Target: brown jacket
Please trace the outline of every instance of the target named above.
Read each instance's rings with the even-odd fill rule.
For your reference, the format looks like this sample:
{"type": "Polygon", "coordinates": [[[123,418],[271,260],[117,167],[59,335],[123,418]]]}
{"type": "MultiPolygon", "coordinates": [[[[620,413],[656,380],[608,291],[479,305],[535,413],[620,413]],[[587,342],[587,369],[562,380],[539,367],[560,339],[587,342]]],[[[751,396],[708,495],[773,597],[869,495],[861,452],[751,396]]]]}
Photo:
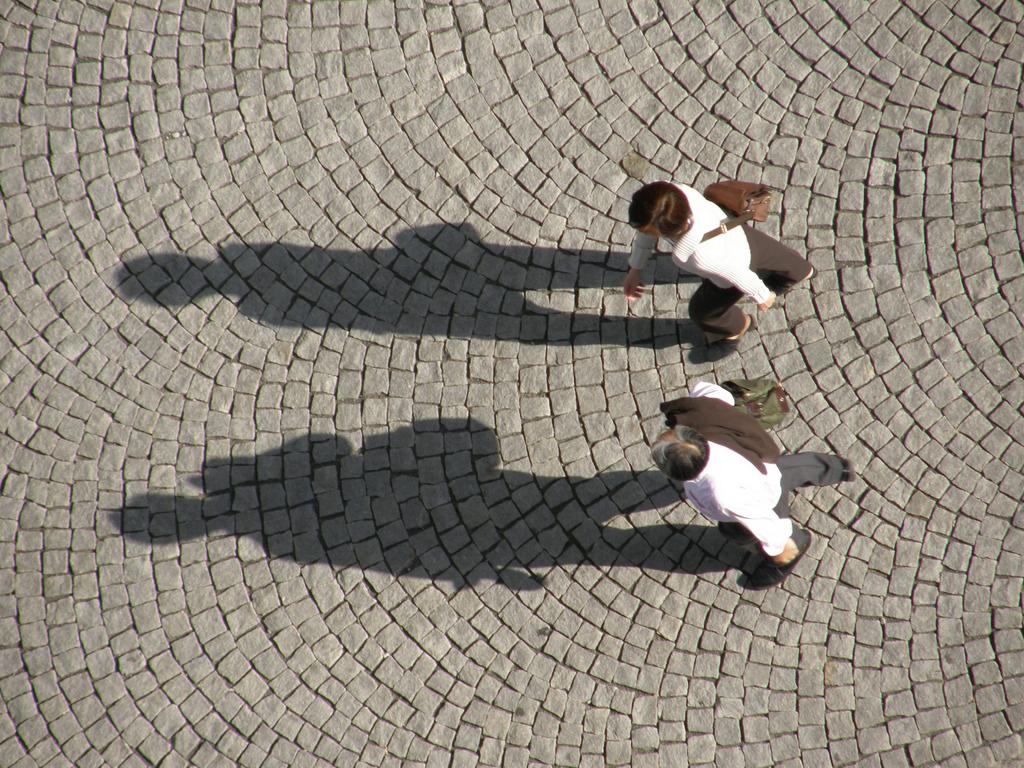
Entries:
{"type": "Polygon", "coordinates": [[[682,397],[661,404],[660,408],[670,423],[693,428],[709,441],[727,447],[741,455],[757,467],[762,474],[767,474],[764,462],[775,462],[782,454],[773,439],[755,418],[737,408],[717,399],[709,397],[682,397]]]}

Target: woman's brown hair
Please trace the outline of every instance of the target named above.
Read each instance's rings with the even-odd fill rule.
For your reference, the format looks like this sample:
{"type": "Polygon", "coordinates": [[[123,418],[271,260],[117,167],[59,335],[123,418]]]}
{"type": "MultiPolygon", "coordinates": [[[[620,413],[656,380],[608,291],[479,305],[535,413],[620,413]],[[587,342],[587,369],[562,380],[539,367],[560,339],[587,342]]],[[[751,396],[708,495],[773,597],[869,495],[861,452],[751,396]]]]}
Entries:
{"type": "Polygon", "coordinates": [[[629,223],[632,227],[637,228],[653,225],[663,236],[673,238],[679,237],[686,233],[692,225],[692,214],[686,198],[680,190],[671,183],[661,181],[647,184],[633,194],[629,208],[629,223]]]}

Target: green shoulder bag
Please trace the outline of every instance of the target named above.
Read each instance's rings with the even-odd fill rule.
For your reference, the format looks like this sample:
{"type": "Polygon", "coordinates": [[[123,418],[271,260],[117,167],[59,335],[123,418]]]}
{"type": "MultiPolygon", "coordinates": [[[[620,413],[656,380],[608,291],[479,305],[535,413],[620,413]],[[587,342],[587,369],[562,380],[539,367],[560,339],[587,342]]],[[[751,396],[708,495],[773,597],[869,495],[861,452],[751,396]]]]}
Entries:
{"type": "Polygon", "coordinates": [[[771,379],[760,378],[758,379],[739,379],[722,382],[721,386],[730,392],[736,400],[736,407],[741,408],[755,418],[767,429],[773,428],[782,423],[791,411],[789,395],[779,383],[771,379]]]}

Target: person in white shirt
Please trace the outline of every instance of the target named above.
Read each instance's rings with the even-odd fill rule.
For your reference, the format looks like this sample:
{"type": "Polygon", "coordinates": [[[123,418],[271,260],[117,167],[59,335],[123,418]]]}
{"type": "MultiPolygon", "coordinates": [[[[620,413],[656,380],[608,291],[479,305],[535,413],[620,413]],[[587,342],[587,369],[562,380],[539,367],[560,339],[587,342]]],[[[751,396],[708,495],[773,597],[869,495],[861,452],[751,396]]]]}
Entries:
{"type": "Polygon", "coordinates": [[[735,305],[744,296],[750,297],[763,312],[775,303],[776,295],[763,281],[762,276],[771,278],[787,288],[810,278],[814,271],[810,263],[793,250],[749,226],[735,226],[722,233],[721,227],[731,216],[692,187],[661,181],[643,186],[633,195],[629,209],[629,222],[637,231],[623,288],[628,301],[633,302],[643,295],[642,271],[662,236],[672,242],[672,258],[679,267],[704,278],[688,304],[690,317],[703,331],[708,343],[738,340],[751,326],[753,319],[735,305]],[[718,231],[716,235],[705,240],[705,235],[718,231]]]}
{"type": "Polygon", "coordinates": [[[820,453],[782,454],[771,437],[754,418],[734,407],[734,398],[726,389],[711,383],[699,383],[692,388],[689,398],[680,400],[681,408],[673,417],[676,426],[661,433],[652,446],[652,457],[656,465],[671,478],[682,481],[686,498],[705,517],[718,523],[721,532],[729,538],[758,544],[766,557],[773,565],[789,570],[811,545],[810,533],[793,525],[789,517],[789,494],[798,487],[829,485],[851,480],[856,476],[852,464],[842,457],[820,453]]]}

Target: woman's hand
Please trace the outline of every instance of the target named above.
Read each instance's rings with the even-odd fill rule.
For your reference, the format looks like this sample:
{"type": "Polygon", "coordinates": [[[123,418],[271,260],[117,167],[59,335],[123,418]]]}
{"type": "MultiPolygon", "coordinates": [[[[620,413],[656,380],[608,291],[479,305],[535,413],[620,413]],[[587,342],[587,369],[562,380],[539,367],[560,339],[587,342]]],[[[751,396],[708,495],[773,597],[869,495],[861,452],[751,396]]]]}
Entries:
{"type": "Polygon", "coordinates": [[[758,304],[758,309],[761,311],[766,311],[771,308],[774,304],[776,299],[776,294],[773,292],[769,292],[769,297],[764,303],[758,304]]]}
{"type": "Polygon", "coordinates": [[[642,271],[635,268],[630,268],[624,282],[624,292],[628,302],[631,303],[642,297],[645,287],[641,280],[642,276],[642,271]]]}

